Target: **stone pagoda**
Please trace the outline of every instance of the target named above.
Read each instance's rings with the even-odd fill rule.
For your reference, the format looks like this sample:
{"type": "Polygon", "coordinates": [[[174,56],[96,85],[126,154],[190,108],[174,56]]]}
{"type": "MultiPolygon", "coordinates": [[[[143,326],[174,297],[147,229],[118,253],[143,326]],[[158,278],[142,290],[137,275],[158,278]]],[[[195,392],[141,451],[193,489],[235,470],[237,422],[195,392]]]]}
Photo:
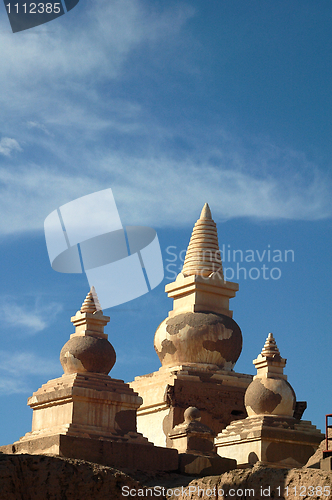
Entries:
{"type": "Polygon", "coordinates": [[[287,380],[287,376],[283,372],[286,362],[281,356],[272,333],[270,332],[260,355],[253,362],[257,370],[257,374],[247,389],[245,396],[245,404],[248,415],[246,419],[233,422],[218,435],[215,442],[218,454],[222,456],[237,460],[238,467],[248,467],[258,462],[263,465],[282,468],[302,467],[317,449],[324,436],[311,422],[300,420],[301,414],[297,416],[296,405],[296,397],[293,389],[287,380]]]}
{"type": "Polygon", "coordinates": [[[86,460],[115,467],[145,470],[176,470],[178,466],[178,459],[176,450],[158,448],[136,431],[136,412],[143,399],[121,380],[111,378],[108,374],[116,362],[116,353],[103,329],[111,318],[103,315],[93,286],[80,309],[71,319],[75,327],[75,331],[61,350],[60,359],[64,372],[63,376],[47,382],[27,400],[33,411],[32,430],[12,445],[0,447],[1,452],[12,453],[50,454],[86,460]]]}
{"type": "Polygon", "coordinates": [[[184,421],[184,411],[190,406],[200,409],[202,424],[209,426],[216,435],[234,419],[245,418],[244,394],[253,377],[234,372],[233,368],[242,350],[242,336],[240,328],[232,318],[232,312],[229,308],[229,299],[235,297],[239,284],[224,280],[216,225],[212,218],[209,206],[205,203],[199,219],[194,227],[187,251],[183,269],[178,275],[175,281],[164,288],[169,297],[173,298],[173,309],[159,326],[155,334],[154,345],[162,366],[157,372],[135,378],[130,385],[144,400],[137,413],[137,429],[157,445],[172,447],[172,441],[168,436],[169,432],[184,421]]]}

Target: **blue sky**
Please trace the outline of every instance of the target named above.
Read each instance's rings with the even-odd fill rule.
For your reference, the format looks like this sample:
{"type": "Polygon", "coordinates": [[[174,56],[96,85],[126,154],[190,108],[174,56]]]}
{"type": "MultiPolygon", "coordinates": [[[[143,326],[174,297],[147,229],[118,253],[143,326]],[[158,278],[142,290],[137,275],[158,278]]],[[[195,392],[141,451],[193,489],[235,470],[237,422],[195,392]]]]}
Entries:
{"type": "MultiPolygon", "coordinates": [[[[179,272],[181,268],[180,253],[187,246],[193,226],[206,200],[218,226],[220,245],[244,251],[293,250],[294,262],[245,262],[247,279],[239,272],[240,291],[230,303],[244,336],[243,352],[234,370],[255,374],[252,361],[260,351],[270,330],[274,333],[282,355],[287,358],[286,372],[299,400],[309,401],[304,418],[323,428],[325,413],[330,413],[331,291],[331,100],[332,4],[330,0],[249,0],[169,1],[157,0],[81,0],[71,12],[49,23],[20,33],[12,34],[4,6],[0,7],[0,177],[1,320],[0,379],[1,417],[1,445],[12,442],[31,429],[31,412],[25,400],[47,380],[62,375],[59,352],[73,330],[70,320],[88,292],[86,276],[55,273],[50,267],[43,232],[44,218],[60,205],[100,189],[112,188],[123,224],[150,225],[157,230],[164,257],[166,280],[150,293],[106,312],[111,318],[107,331],[119,358],[110,375],[128,381],[161,366],[153,348],[153,333],[172,305],[162,289],[174,277],[174,251],[179,272]],[[248,278],[249,269],[263,266],[280,268],[280,279],[248,278]]],[[[236,269],[237,262],[225,262],[225,267],[236,269]]]]}

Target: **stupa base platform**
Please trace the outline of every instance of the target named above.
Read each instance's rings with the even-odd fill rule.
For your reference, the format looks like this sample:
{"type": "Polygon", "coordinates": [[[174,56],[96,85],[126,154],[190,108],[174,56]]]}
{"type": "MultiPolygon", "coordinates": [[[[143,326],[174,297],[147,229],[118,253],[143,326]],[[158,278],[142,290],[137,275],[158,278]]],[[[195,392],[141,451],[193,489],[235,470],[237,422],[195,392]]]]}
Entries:
{"type": "Polygon", "coordinates": [[[265,466],[277,468],[291,468],[304,466],[317,449],[324,436],[310,421],[301,421],[291,417],[267,415],[259,415],[234,422],[221,432],[216,438],[215,443],[217,452],[220,456],[236,459],[239,468],[250,467],[257,463],[265,466]]]}
{"type": "Polygon", "coordinates": [[[126,469],[155,472],[160,471],[176,471],[178,468],[178,454],[177,450],[162,448],[144,444],[129,442],[107,440],[58,434],[59,435],[48,436],[30,439],[23,439],[10,445],[0,447],[0,452],[10,454],[54,455],[68,458],[79,459],[121,469],[126,469]]]}
{"type": "Polygon", "coordinates": [[[247,414],[244,405],[244,393],[252,380],[252,376],[225,370],[221,370],[216,366],[212,367],[208,364],[199,363],[167,367],[162,367],[155,373],[137,377],[128,385],[143,398],[143,403],[137,411],[137,430],[158,446],[172,447],[172,443],[167,434],[176,426],[184,421],[184,411],[190,406],[197,407],[201,412],[201,422],[208,426],[217,434],[232,421],[240,418],[244,418],[247,414]]]}
{"type": "Polygon", "coordinates": [[[0,447],[0,452],[9,453],[49,454],[71,458],[76,458],[114,467],[146,471],[172,471],[178,468],[178,451],[156,447],[136,430],[136,411],[142,400],[130,387],[121,380],[112,378],[106,374],[85,372],[87,373],[70,373],[49,381],[45,384],[29,398],[28,403],[33,410],[32,430],[12,445],[0,447]]]}
{"type": "Polygon", "coordinates": [[[29,406],[33,409],[32,432],[27,433],[20,441],[60,434],[70,435],[74,437],[86,437],[98,439],[108,439],[114,441],[130,441],[134,439],[135,443],[140,442],[147,445],[151,445],[146,438],[136,432],[136,411],[143,400],[126,384],[122,380],[114,379],[107,375],[98,373],[70,373],[49,381],[45,384],[28,399],[29,406]]]}

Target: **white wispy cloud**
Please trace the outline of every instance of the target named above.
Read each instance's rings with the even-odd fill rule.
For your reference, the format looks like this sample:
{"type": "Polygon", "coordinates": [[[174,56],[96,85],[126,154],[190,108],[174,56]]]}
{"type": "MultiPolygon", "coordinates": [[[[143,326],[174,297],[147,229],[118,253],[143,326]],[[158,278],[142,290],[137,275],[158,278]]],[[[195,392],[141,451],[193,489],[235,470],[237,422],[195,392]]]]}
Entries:
{"type": "Polygon", "coordinates": [[[59,370],[59,362],[53,362],[40,356],[39,356],[32,352],[16,351],[0,351],[0,370],[1,370],[9,374],[17,374],[19,373],[23,375],[43,375],[48,374],[51,372],[61,371],[61,366],[59,370]]]}
{"type": "Polygon", "coordinates": [[[32,121],[28,121],[27,124],[28,128],[32,129],[36,129],[41,130],[46,134],[48,135],[52,135],[48,129],[46,128],[45,124],[32,121]]]}
{"type": "Polygon", "coordinates": [[[3,319],[4,324],[16,328],[18,335],[31,335],[42,331],[52,324],[56,317],[62,310],[62,306],[57,303],[52,303],[45,305],[40,305],[40,301],[35,301],[35,305],[31,306],[25,305],[13,299],[3,296],[1,300],[0,312],[3,319]]]}
{"type": "Polygon", "coordinates": [[[131,74],[131,66],[128,62],[133,53],[145,54],[151,47],[156,51],[155,58],[158,64],[163,64],[161,55],[181,41],[182,30],[195,11],[191,6],[181,3],[177,5],[152,6],[149,2],[138,0],[101,0],[96,2],[80,4],[75,8],[75,15],[69,14],[37,28],[17,33],[13,36],[9,29],[8,19],[4,16],[0,20],[0,45],[2,49],[0,61],[0,102],[1,110],[0,125],[2,131],[20,143],[26,142],[30,148],[25,148],[25,160],[41,148],[46,167],[49,162],[47,155],[55,155],[61,168],[68,171],[68,163],[62,165],[61,160],[69,162],[69,170],[80,161],[74,154],[73,147],[95,147],[104,139],[105,131],[126,134],[149,132],[142,122],[142,111],[140,103],[120,96],[118,92],[113,92],[112,85],[131,74]]]}
{"type": "Polygon", "coordinates": [[[72,23],[71,14],[32,30],[23,31],[14,36],[6,27],[9,21],[3,16],[0,26],[0,44],[3,49],[0,64],[0,82],[2,90],[0,98],[3,110],[11,113],[14,111],[26,116],[30,113],[34,116],[45,113],[50,107],[55,114],[59,108],[63,110],[66,105],[68,95],[73,100],[75,96],[85,94],[87,84],[92,95],[98,83],[118,78],[131,51],[144,44],[153,44],[163,40],[171,41],[180,31],[185,22],[193,15],[194,9],[182,4],[165,9],[151,10],[138,0],[101,0],[85,5],[83,9],[79,4],[75,9],[75,19],[72,23]]]}
{"type": "Polygon", "coordinates": [[[0,382],[0,395],[9,395],[23,393],[28,393],[30,388],[28,382],[22,378],[18,378],[11,376],[5,375],[0,371],[1,375],[0,382]]]}
{"type": "MultiPolygon", "coordinates": [[[[192,224],[204,202],[209,201],[215,220],[237,217],[276,218],[315,220],[331,216],[331,179],[307,160],[304,153],[285,149],[251,138],[255,148],[246,146],[226,129],[192,123],[167,126],[155,117],[146,103],[119,91],[135,66],[137,74],[147,69],[142,63],[145,52],[154,50],[154,64],[161,69],[165,61],[178,71],[194,72],[189,60],[178,61],[175,54],[184,53],[183,44],[196,42],[187,38],[186,25],[195,13],[193,8],[182,3],[162,8],[140,0],[101,0],[97,3],[75,7],[75,23],[69,15],[40,27],[13,35],[6,29],[0,30],[0,43],[3,48],[0,63],[0,103],[2,111],[0,122],[6,135],[0,143],[0,214],[0,235],[42,229],[44,220],[49,213],[66,202],[107,187],[112,187],[123,223],[148,224],[155,227],[192,224]],[[189,147],[185,154],[169,146],[179,139],[189,147]],[[10,153],[20,148],[24,144],[24,160],[10,153]]],[[[43,318],[36,311],[34,316],[23,320],[37,331],[43,324],[43,318]]],[[[3,29],[8,21],[4,17],[1,22],[3,29]]],[[[156,86],[160,81],[153,72],[156,86]]]]}
{"type": "Polygon", "coordinates": [[[0,154],[1,154],[5,156],[10,156],[11,152],[14,151],[22,151],[22,149],[18,142],[14,139],[13,138],[3,137],[0,141],[0,154]]]}
{"type": "Polygon", "coordinates": [[[175,161],[166,157],[152,158],[139,158],[122,155],[109,154],[99,159],[96,165],[90,164],[87,157],[85,173],[65,173],[32,165],[27,168],[19,168],[14,173],[6,169],[0,169],[0,210],[8,216],[0,220],[0,233],[6,234],[29,230],[42,230],[44,220],[49,213],[63,204],[84,195],[109,187],[113,190],[122,221],[127,224],[145,224],[157,227],[191,224],[203,204],[209,201],[215,220],[223,220],[236,217],[247,217],[269,219],[317,220],[331,216],[330,194],[331,190],[331,181],[318,170],[310,166],[310,175],[299,177],[298,173],[290,168],[287,174],[280,176],[273,176],[270,172],[259,176],[245,169],[245,160],[242,158],[242,169],[210,165],[208,160],[197,162],[190,158],[182,161],[175,161]]]}
{"type": "Polygon", "coordinates": [[[31,392],[33,388],[31,377],[36,376],[44,376],[48,378],[59,375],[61,371],[61,368],[57,362],[47,359],[32,352],[20,351],[8,351],[0,350],[0,394],[3,395],[17,393],[31,392]]]}
{"type": "Polygon", "coordinates": [[[9,171],[9,169],[0,169],[0,212],[7,215],[1,219],[0,226],[0,232],[3,234],[10,234],[30,230],[42,230],[43,226],[44,220],[48,214],[62,204],[78,197],[87,192],[96,191],[104,187],[102,181],[96,178],[91,178],[84,175],[80,176],[57,172],[33,165],[16,169],[16,171],[9,171]]]}

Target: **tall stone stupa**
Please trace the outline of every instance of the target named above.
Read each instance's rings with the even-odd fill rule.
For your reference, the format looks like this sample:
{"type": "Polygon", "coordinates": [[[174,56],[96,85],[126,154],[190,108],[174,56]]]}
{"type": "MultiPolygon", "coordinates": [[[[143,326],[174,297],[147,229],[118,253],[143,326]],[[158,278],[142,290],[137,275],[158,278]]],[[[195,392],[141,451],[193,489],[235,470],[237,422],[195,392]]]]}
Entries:
{"type": "Polygon", "coordinates": [[[143,404],[137,411],[137,429],[156,445],[172,447],[172,442],[168,437],[169,432],[184,420],[184,412],[189,405],[200,409],[202,423],[209,426],[215,433],[219,432],[235,419],[247,417],[244,405],[244,394],[252,379],[251,375],[240,374],[232,371],[242,349],[242,334],[239,326],[232,318],[232,312],[229,308],[229,300],[234,297],[239,287],[237,283],[229,282],[224,280],[219,248],[217,229],[208,204],[206,202],[194,227],[187,251],[182,272],[178,274],[176,281],[164,287],[169,297],[173,298],[173,309],[159,326],[155,334],[154,345],[162,366],[158,372],[138,377],[129,385],[143,398],[143,404]]]}

